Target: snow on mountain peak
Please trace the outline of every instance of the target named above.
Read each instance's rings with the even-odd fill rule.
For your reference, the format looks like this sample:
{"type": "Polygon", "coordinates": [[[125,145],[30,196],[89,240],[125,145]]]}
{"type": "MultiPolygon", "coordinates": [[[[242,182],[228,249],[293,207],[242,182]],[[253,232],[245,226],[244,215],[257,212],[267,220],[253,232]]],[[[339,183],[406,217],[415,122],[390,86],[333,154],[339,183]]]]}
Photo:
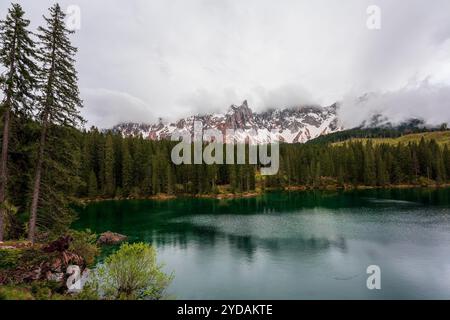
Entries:
{"type": "Polygon", "coordinates": [[[238,130],[245,133],[256,132],[256,137],[254,137],[252,142],[257,143],[267,142],[271,139],[276,139],[282,142],[291,143],[303,143],[322,135],[332,133],[343,129],[338,120],[337,115],[337,104],[328,107],[310,106],[304,106],[280,109],[273,109],[258,113],[253,112],[248,105],[246,100],[240,106],[232,105],[226,113],[219,113],[199,115],[183,118],[171,123],[164,123],[162,119],[153,124],[123,123],[116,125],[112,130],[122,133],[125,136],[136,136],[141,135],[145,138],[154,140],[169,139],[171,135],[175,130],[179,130],[192,133],[194,121],[202,121],[204,129],[217,129],[223,133],[228,129],[238,130]]]}

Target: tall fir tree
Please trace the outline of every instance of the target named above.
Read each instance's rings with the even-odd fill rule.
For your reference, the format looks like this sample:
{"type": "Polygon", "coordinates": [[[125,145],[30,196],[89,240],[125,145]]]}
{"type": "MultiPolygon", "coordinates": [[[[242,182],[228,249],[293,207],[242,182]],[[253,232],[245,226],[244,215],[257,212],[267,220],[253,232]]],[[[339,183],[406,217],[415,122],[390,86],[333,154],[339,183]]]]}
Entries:
{"type": "Polygon", "coordinates": [[[364,157],[364,183],[371,186],[376,184],[376,177],[375,158],[372,143],[368,142],[365,148],[364,157]]]}
{"type": "Polygon", "coordinates": [[[447,144],[446,144],[443,151],[443,157],[444,165],[446,173],[447,178],[450,178],[450,150],[447,144]]]}
{"type": "Polygon", "coordinates": [[[115,155],[113,143],[113,139],[111,134],[108,134],[105,141],[104,152],[104,162],[103,166],[104,170],[104,194],[108,197],[114,196],[116,187],[114,170],[115,164],[115,155]]]}
{"type": "Polygon", "coordinates": [[[382,187],[386,186],[389,182],[388,174],[386,170],[385,164],[379,151],[376,153],[375,159],[376,158],[377,178],[377,185],[382,187]]]}
{"type": "Polygon", "coordinates": [[[133,181],[133,174],[132,161],[130,153],[128,141],[130,139],[126,138],[124,140],[123,138],[122,149],[122,190],[123,196],[129,196],[131,192],[133,181]]]}
{"type": "Polygon", "coordinates": [[[0,86],[4,99],[1,104],[3,123],[2,148],[0,162],[0,242],[4,237],[4,220],[5,210],[7,206],[6,202],[6,198],[8,179],[8,160],[11,120],[13,116],[28,115],[32,112],[36,82],[36,77],[37,67],[35,63],[35,44],[31,37],[31,32],[27,29],[31,21],[24,18],[24,12],[19,4],[13,4],[9,10],[5,20],[0,21],[0,62],[6,72],[0,76],[0,86]]]}
{"type": "Polygon", "coordinates": [[[174,187],[175,181],[175,175],[174,170],[171,164],[169,164],[171,163],[167,164],[167,170],[166,168],[167,173],[167,177],[166,179],[167,183],[166,190],[167,194],[172,195],[174,194],[174,190],[175,186],[174,187]]]}
{"type": "Polygon", "coordinates": [[[65,14],[57,3],[49,9],[49,17],[44,17],[47,26],[38,28],[38,36],[40,48],[38,57],[42,65],[40,73],[41,94],[39,104],[39,119],[42,127],[36,164],[31,205],[28,237],[31,242],[35,242],[37,215],[39,206],[42,175],[46,158],[51,157],[47,152],[47,135],[51,132],[50,127],[54,125],[66,127],[76,127],[83,121],[79,113],[79,109],[82,105],[82,101],[79,97],[79,91],[77,83],[77,73],[74,66],[75,62],[74,57],[76,53],[77,49],[70,44],[69,35],[74,32],[67,29],[65,25],[65,14]]]}
{"type": "Polygon", "coordinates": [[[97,196],[98,194],[98,189],[97,178],[94,172],[95,171],[91,171],[88,178],[87,191],[87,195],[91,198],[93,198],[97,196]]]}

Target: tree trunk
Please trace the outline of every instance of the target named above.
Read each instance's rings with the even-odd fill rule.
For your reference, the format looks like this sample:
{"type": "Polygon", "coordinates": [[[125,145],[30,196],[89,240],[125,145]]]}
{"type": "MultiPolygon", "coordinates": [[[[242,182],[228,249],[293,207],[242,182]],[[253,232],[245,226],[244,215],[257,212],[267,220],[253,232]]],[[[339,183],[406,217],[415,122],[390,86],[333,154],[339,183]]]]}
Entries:
{"type": "Polygon", "coordinates": [[[47,128],[48,125],[47,116],[45,116],[43,127],[41,134],[37,163],[34,181],[31,210],[30,215],[29,228],[29,232],[28,236],[29,240],[34,244],[35,242],[36,226],[37,216],[37,212],[40,194],[41,178],[44,156],[44,152],[46,140],[47,128]]]}
{"type": "Polygon", "coordinates": [[[6,197],[7,175],[7,164],[8,152],[9,136],[10,112],[9,107],[7,104],[4,116],[4,123],[2,145],[2,149],[0,161],[0,222],[0,241],[3,241],[4,235],[4,222],[5,208],[4,206],[6,197]]]}
{"type": "Polygon", "coordinates": [[[39,148],[38,157],[35,175],[30,216],[29,225],[29,232],[28,237],[29,239],[34,245],[36,232],[37,212],[40,194],[41,178],[42,170],[44,159],[44,154],[48,125],[50,124],[51,112],[50,113],[52,102],[51,96],[51,91],[54,73],[55,65],[55,59],[56,49],[55,40],[55,36],[53,33],[52,54],[52,59],[50,72],[47,84],[46,96],[42,120],[42,129],[39,148]]]}

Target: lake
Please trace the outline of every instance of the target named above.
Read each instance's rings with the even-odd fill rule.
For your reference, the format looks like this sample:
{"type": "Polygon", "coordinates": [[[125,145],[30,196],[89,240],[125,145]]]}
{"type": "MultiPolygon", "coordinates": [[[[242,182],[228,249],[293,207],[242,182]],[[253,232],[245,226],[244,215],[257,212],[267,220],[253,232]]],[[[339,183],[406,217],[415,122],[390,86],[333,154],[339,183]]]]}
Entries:
{"type": "MultiPolygon", "coordinates": [[[[389,190],[366,190],[346,192],[280,192],[268,193],[255,198],[223,200],[187,198],[164,201],[142,200],[108,201],[89,204],[86,208],[79,210],[79,220],[74,224],[77,229],[89,228],[98,233],[109,230],[127,235],[131,241],[143,241],[153,244],[158,249],[158,260],[165,263],[165,270],[175,272],[175,278],[168,291],[179,299],[411,299],[420,298],[450,299],[450,189],[393,189],[389,190]],[[381,290],[368,290],[366,283],[368,276],[366,270],[369,265],[378,265],[381,271],[381,290]]],[[[108,247],[107,254],[118,247],[108,247]]]]}

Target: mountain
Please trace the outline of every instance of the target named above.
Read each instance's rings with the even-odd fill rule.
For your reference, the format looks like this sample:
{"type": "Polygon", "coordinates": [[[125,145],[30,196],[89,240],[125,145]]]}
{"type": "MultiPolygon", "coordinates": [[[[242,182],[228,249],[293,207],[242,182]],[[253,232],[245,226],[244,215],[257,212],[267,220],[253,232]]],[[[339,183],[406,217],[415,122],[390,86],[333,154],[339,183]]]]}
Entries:
{"type": "Polygon", "coordinates": [[[343,129],[337,118],[337,104],[328,107],[308,106],[280,109],[273,109],[259,113],[252,112],[245,100],[240,106],[232,105],[226,113],[218,113],[192,116],[170,123],[165,122],[161,119],[155,124],[122,123],[115,126],[112,130],[121,133],[126,136],[136,136],[141,135],[145,138],[154,140],[169,139],[175,130],[192,134],[194,121],[202,121],[204,129],[217,129],[224,133],[229,129],[235,130],[234,138],[238,139],[252,132],[257,133],[249,139],[251,143],[261,143],[273,141],[273,139],[288,143],[303,143],[320,136],[339,131],[343,129]]]}

